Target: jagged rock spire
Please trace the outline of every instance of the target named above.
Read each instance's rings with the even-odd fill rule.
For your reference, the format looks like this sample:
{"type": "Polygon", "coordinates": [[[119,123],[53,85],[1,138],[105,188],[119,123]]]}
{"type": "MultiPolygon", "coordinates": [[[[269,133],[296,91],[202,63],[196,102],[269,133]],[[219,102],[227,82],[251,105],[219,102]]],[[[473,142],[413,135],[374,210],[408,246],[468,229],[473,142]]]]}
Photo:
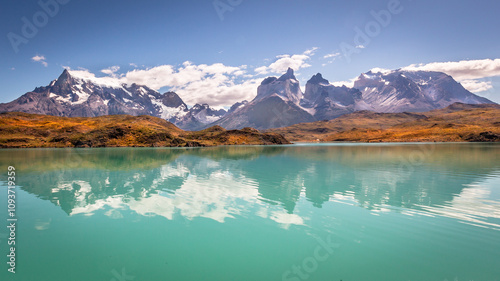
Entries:
{"type": "Polygon", "coordinates": [[[290,79],[296,80],[296,77],[294,75],[294,70],[292,68],[288,68],[286,73],[281,76],[278,80],[279,81],[284,81],[290,79]]]}

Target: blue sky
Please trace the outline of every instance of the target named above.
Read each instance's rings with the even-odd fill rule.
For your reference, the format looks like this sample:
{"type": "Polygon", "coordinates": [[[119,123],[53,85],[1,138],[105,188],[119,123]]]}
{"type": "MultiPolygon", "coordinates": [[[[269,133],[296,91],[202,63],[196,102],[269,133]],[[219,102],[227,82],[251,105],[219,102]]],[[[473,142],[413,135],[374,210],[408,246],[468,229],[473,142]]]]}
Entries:
{"type": "Polygon", "coordinates": [[[423,69],[445,71],[478,94],[500,103],[500,38],[496,30],[500,25],[500,1],[434,1],[388,0],[372,1],[268,0],[212,0],[147,1],[40,0],[50,4],[52,14],[48,15],[37,1],[1,1],[0,32],[3,36],[0,42],[0,77],[3,86],[0,102],[8,102],[37,87],[46,85],[59,76],[65,67],[101,77],[110,76],[125,82],[141,82],[162,92],[173,88],[187,103],[206,102],[215,106],[227,106],[238,100],[252,98],[259,82],[267,76],[277,76],[288,66],[294,67],[302,86],[313,74],[320,72],[329,81],[349,81],[360,74],[374,68],[393,69],[415,65],[423,69]],[[23,17],[31,24],[38,23],[37,31],[23,35],[23,17]],[[378,22],[374,13],[382,15],[378,22]]]}

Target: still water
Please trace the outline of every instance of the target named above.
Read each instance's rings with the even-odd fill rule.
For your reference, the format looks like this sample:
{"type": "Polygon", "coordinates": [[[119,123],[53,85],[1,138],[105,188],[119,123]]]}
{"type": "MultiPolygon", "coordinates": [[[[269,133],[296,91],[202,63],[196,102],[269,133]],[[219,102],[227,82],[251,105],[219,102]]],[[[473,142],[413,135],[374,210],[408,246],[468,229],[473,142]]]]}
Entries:
{"type": "Polygon", "coordinates": [[[205,280],[230,281],[301,280],[339,281],[390,280],[398,281],[417,280],[500,280],[500,144],[303,144],[287,146],[249,146],[183,149],[153,148],[55,149],[0,150],[0,214],[2,218],[0,232],[1,267],[0,280],[46,281],[106,281],[205,280]],[[10,164],[16,168],[16,274],[8,273],[7,168],[10,164]]]}

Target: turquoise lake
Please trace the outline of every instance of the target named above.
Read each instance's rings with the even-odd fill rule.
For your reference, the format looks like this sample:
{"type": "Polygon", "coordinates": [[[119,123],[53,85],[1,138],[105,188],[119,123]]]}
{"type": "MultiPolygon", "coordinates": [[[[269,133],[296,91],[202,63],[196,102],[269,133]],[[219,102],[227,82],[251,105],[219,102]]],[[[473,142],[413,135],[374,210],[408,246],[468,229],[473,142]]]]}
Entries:
{"type": "Polygon", "coordinates": [[[0,214],[3,222],[0,230],[1,280],[46,281],[153,281],[157,280],[188,281],[230,281],[302,280],[341,281],[500,280],[500,145],[473,143],[426,143],[422,144],[301,144],[285,146],[239,146],[183,149],[169,148],[29,149],[0,150],[0,214]],[[7,170],[8,165],[16,168],[16,274],[8,273],[7,170]]]}

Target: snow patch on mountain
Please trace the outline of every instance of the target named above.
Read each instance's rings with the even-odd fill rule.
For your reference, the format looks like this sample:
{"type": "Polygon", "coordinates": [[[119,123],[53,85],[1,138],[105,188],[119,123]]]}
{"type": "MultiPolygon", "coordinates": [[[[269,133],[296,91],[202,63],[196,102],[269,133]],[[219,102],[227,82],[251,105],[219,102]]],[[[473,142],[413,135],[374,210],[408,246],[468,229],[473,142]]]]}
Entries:
{"type": "Polygon", "coordinates": [[[186,106],[182,105],[178,107],[170,107],[164,104],[160,101],[154,98],[151,100],[154,105],[157,106],[160,117],[164,119],[169,120],[173,118],[180,118],[187,114],[186,106]]]}

